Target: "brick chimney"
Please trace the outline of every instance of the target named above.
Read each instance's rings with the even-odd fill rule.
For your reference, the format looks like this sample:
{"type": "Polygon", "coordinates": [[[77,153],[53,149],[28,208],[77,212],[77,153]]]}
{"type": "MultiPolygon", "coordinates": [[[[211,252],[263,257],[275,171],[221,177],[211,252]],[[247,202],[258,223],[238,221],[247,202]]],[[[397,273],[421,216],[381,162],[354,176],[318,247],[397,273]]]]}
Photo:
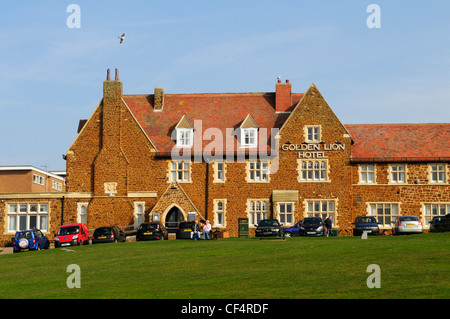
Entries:
{"type": "Polygon", "coordinates": [[[289,83],[289,80],[286,80],[286,83],[281,83],[281,81],[279,77],[278,79],[278,83],[276,83],[276,91],[275,108],[276,112],[286,112],[292,106],[291,89],[291,83],[289,83]]]}
{"type": "Polygon", "coordinates": [[[163,88],[159,87],[156,87],[154,90],[154,111],[161,111],[163,110],[164,102],[164,92],[163,88]]]}
{"type": "Polygon", "coordinates": [[[94,196],[127,196],[128,170],[129,163],[123,150],[122,145],[122,137],[124,133],[124,129],[123,118],[126,112],[126,106],[122,98],[123,92],[123,87],[122,83],[119,79],[118,70],[116,69],[114,80],[111,80],[109,69],[107,72],[107,77],[103,84],[103,98],[101,103],[99,115],[100,119],[100,151],[94,160],[93,171],[93,190],[94,196]]]}
{"type": "Polygon", "coordinates": [[[116,68],[115,80],[110,79],[109,68],[107,74],[107,80],[103,82],[102,124],[102,129],[103,133],[102,140],[103,147],[115,148],[119,147],[120,136],[121,112],[123,88],[122,82],[118,79],[118,71],[116,68]]]}

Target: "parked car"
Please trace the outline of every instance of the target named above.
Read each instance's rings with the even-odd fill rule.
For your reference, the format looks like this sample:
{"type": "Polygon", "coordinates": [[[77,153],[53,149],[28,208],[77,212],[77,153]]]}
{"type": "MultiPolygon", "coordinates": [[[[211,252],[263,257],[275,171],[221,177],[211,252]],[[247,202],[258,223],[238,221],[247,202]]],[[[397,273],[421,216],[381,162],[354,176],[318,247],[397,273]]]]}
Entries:
{"type": "Polygon", "coordinates": [[[89,235],[87,225],[83,223],[79,223],[77,224],[71,224],[60,226],[56,235],[55,236],[55,248],[67,246],[73,246],[80,245],[89,244],[89,235]]]}
{"type": "Polygon", "coordinates": [[[125,242],[126,240],[126,236],[124,232],[117,226],[108,226],[106,227],[102,227],[95,229],[94,233],[92,237],[92,244],[103,243],[121,242],[125,242]]]}
{"type": "Polygon", "coordinates": [[[273,236],[282,237],[284,236],[284,232],[282,227],[278,220],[276,219],[265,219],[260,221],[257,225],[254,225],[257,227],[255,231],[255,237],[273,236]]]}
{"type": "Polygon", "coordinates": [[[423,232],[423,228],[422,223],[417,216],[399,216],[394,223],[393,232],[394,234],[409,233],[421,233],[423,232]]]}
{"type": "Polygon", "coordinates": [[[41,231],[37,229],[29,230],[20,231],[16,232],[15,236],[13,239],[13,253],[17,253],[17,252],[34,250],[49,249],[50,243],[48,239],[41,231]]]}
{"type": "Polygon", "coordinates": [[[378,224],[376,218],[371,216],[360,216],[356,218],[354,223],[352,223],[354,226],[353,231],[353,235],[356,236],[360,236],[362,235],[364,231],[368,231],[368,235],[379,235],[380,233],[378,224]]]}
{"type": "Polygon", "coordinates": [[[158,221],[160,222],[150,222],[142,223],[139,227],[136,234],[136,239],[137,241],[148,240],[167,240],[168,238],[168,233],[167,229],[163,226],[162,222],[158,221]]]}
{"type": "Polygon", "coordinates": [[[300,223],[302,222],[297,222],[296,224],[290,227],[284,227],[283,229],[285,238],[286,237],[300,236],[299,235],[300,227],[300,223]]]}
{"type": "Polygon", "coordinates": [[[177,228],[176,235],[176,239],[190,239],[191,228],[194,223],[194,221],[183,221],[185,222],[181,222],[177,228]]]}
{"type": "Polygon", "coordinates": [[[435,216],[430,223],[430,227],[429,231],[432,232],[442,232],[443,230],[443,225],[442,221],[444,221],[445,217],[446,216],[435,216]]]}
{"type": "Polygon", "coordinates": [[[305,218],[300,222],[299,233],[300,236],[324,236],[325,234],[325,229],[323,225],[323,222],[321,218],[312,217],[309,217],[305,218]]]}

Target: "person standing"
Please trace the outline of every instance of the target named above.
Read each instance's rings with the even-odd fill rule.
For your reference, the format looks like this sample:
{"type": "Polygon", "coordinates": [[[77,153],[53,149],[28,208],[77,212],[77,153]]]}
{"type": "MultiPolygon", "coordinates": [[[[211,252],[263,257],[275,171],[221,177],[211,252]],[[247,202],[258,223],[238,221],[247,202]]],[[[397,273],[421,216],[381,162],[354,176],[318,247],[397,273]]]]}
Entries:
{"type": "Polygon", "coordinates": [[[326,236],[328,237],[332,236],[332,231],[331,233],[332,227],[332,221],[330,216],[329,216],[325,219],[324,224],[326,231],[326,236]]]}

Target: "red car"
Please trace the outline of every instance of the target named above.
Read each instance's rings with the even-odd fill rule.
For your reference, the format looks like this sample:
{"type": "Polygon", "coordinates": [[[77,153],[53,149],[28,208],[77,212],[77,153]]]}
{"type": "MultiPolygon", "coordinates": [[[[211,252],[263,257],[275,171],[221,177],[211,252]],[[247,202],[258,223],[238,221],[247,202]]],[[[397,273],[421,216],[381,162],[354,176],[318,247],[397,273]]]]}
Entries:
{"type": "Polygon", "coordinates": [[[60,226],[60,227],[55,237],[55,248],[67,246],[73,246],[80,245],[89,244],[89,235],[87,225],[83,223],[79,223],[77,224],[72,224],[60,226]]]}

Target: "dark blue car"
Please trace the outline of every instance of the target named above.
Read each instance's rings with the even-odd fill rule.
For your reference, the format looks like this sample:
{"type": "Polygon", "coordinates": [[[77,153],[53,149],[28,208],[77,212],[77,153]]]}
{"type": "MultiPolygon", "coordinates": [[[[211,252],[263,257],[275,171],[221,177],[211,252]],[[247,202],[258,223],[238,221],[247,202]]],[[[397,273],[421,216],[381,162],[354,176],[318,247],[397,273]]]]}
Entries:
{"type": "Polygon", "coordinates": [[[15,236],[13,239],[13,252],[15,253],[23,251],[37,250],[44,249],[48,249],[50,245],[48,238],[38,229],[34,229],[32,230],[28,230],[20,231],[16,232],[15,236]]]}
{"type": "Polygon", "coordinates": [[[283,228],[285,236],[286,237],[288,237],[299,236],[300,224],[302,222],[297,222],[296,224],[290,227],[283,228]]]}

